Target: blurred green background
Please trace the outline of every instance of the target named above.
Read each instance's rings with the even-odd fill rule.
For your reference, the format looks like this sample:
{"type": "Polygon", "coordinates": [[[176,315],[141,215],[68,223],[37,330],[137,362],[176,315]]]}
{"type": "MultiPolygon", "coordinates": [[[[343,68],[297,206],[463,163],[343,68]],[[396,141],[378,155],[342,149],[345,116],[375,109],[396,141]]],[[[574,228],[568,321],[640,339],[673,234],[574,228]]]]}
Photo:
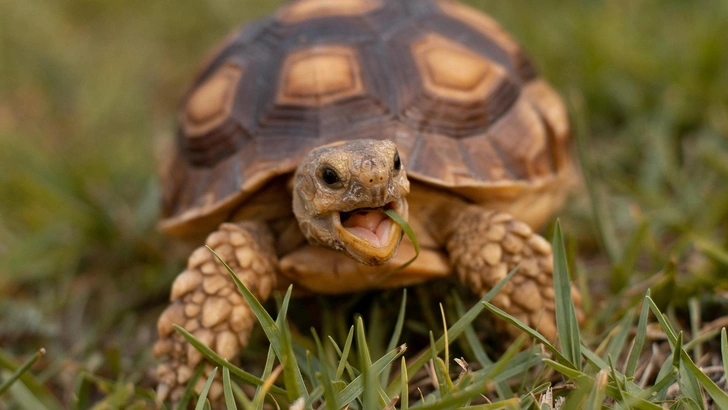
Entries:
{"type": "MultiPolygon", "coordinates": [[[[150,349],[155,336],[154,323],[167,298],[169,285],[185,259],[177,244],[161,236],[155,229],[158,207],[157,161],[172,136],[177,103],[207,49],[239,24],[270,12],[280,1],[244,0],[21,0],[0,0],[0,346],[5,354],[22,357],[44,345],[48,350],[40,377],[49,381],[61,403],[68,403],[76,375],[82,369],[149,386],[150,349]]],[[[682,0],[482,1],[467,2],[493,15],[526,46],[544,75],[568,100],[579,135],[586,181],[561,215],[576,275],[600,295],[589,303],[611,303],[620,308],[595,316],[589,326],[596,330],[616,319],[607,315],[632,306],[627,302],[644,294],[639,284],[659,273],[650,285],[660,285],[679,313],[689,297],[699,296],[698,303],[711,309],[706,321],[726,314],[728,283],[728,35],[728,0],[686,1],[682,0]]]]}

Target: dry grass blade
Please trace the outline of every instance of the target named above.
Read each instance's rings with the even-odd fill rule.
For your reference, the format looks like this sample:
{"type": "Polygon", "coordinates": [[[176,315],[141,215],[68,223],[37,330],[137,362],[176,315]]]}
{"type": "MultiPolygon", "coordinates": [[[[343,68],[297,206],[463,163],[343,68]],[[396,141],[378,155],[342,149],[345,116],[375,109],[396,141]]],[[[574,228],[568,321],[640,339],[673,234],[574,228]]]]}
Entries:
{"type": "Polygon", "coordinates": [[[606,389],[608,382],[608,373],[604,370],[600,370],[597,374],[594,387],[589,395],[587,402],[587,409],[597,410],[601,410],[606,394],[606,389]]]}
{"type": "Polygon", "coordinates": [[[266,379],[265,382],[256,393],[252,404],[254,409],[258,410],[258,409],[262,410],[263,408],[264,400],[270,389],[275,386],[273,385],[282,372],[284,368],[279,364],[266,379]]]}

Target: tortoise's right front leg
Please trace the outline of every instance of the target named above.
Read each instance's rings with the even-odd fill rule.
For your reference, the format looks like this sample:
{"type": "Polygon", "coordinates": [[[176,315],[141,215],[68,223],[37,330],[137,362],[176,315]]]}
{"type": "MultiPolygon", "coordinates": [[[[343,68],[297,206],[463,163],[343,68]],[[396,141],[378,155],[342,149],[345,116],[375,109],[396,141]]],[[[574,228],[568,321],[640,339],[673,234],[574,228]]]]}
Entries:
{"type": "MultiPolygon", "coordinates": [[[[203,356],[173,328],[173,323],[181,326],[224,358],[234,361],[242,347],[246,346],[255,318],[249,306],[240,293],[225,268],[206,247],[200,247],[193,252],[188,261],[187,269],[176,278],[171,291],[171,304],[161,315],[158,322],[159,339],[154,348],[155,355],[167,357],[157,368],[159,400],[169,398],[174,402],[180,399],[188,382],[203,356]]],[[[265,300],[275,286],[278,263],[274,249],[273,238],[266,225],[254,222],[244,222],[238,224],[226,223],[207,237],[206,244],[220,256],[260,301],[265,300]]],[[[222,386],[218,379],[208,394],[213,401],[222,395],[222,386]]],[[[197,387],[200,391],[206,377],[202,377],[197,387]]],[[[204,372],[209,374],[211,366],[204,372]]]]}

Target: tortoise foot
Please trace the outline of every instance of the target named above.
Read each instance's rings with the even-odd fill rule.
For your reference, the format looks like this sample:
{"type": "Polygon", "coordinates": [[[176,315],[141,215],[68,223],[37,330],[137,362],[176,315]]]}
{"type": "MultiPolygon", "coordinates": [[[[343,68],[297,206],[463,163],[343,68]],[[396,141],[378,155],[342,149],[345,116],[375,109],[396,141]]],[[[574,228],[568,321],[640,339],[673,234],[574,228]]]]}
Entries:
{"type": "MultiPolygon", "coordinates": [[[[165,358],[157,368],[159,400],[171,399],[174,403],[180,400],[187,384],[203,359],[203,355],[174,330],[174,324],[182,327],[225,359],[235,362],[241,348],[246,346],[256,317],[236,287],[226,268],[218,261],[210,250],[203,246],[196,249],[188,259],[187,269],[175,279],[171,293],[171,305],[163,312],[158,321],[159,340],[154,347],[155,356],[165,358]]],[[[277,261],[273,247],[273,239],[265,225],[256,223],[225,224],[207,237],[206,244],[220,256],[259,300],[266,300],[276,282],[277,261]]],[[[223,394],[221,380],[215,380],[208,395],[212,401],[219,400],[223,394]]],[[[195,388],[199,393],[213,368],[208,362],[203,375],[197,382],[195,388]]]]}
{"type": "MultiPolygon", "coordinates": [[[[453,265],[461,282],[472,288],[479,295],[484,295],[502,280],[513,269],[518,267],[517,272],[493,299],[492,303],[541,333],[550,341],[554,341],[556,337],[555,310],[555,297],[553,285],[553,256],[550,243],[539,235],[534,233],[528,225],[514,219],[508,214],[486,210],[473,206],[466,209],[456,221],[453,233],[447,244],[447,248],[453,265]]],[[[572,287],[572,296],[576,304],[580,307],[580,294],[572,287]]],[[[519,330],[512,326],[507,326],[508,331],[515,335],[521,334],[519,330]]]]}

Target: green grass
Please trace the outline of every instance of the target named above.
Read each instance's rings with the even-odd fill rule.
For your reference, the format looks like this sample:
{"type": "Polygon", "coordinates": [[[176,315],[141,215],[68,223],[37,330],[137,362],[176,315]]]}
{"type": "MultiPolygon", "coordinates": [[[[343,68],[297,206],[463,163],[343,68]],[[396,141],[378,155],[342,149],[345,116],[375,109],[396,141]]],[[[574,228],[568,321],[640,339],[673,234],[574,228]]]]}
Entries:
{"type": "MultiPolygon", "coordinates": [[[[568,350],[549,351],[551,363],[538,352],[508,350],[502,355],[478,341],[488,334],[479,327],[466,327],[459,339],[448,330],[449,360],[441,352],[432,373],[453,403],[473,392],[468,387],[480,382],[495,403],[516,391],[519,408],[535,408],[549,381],[568,379],[570,389],[553,391],[556,396],[571,392],[564,408],[598,408],[603,399],[608,407],[667,399],[666,407],[701,408],[700,396],[718,394],[692,363],[711,369],[728,367],[728,342],[721,332],[728,310],[728,84],[728,3],[721,1],[611,1],[469,1],[497,17],[529,50],[544,75],[567,98],[578,134],[580,162],[587,177],[560,217],[565,239],[559,271],[568,270],[584,290],[587,318],[568,350]],[[454,358],[461,353],[472,365],[458,383],[454,358]]],[[[151,346],[155,337],[155,320],[164,307],[172,279],[181,269],[187,249],[159,235],[155,229],[159,193],[155,177],[156,161],[171,136],[177,102],[205,51],[234,26],[275,9],[278,1],[228,0],[166,2],[69,0],[57,1],[0,1],[0,294],[0,385],[10,387],[0,398],[0,408],[84,408],[120,405],[132,408],[153,407],[151,346]],[[48,352],[10,386],[6,381],[42,347],[48,352]]],[[[308,393],[326,399],[342,393],[368,366],[364,349],[373,363],[387,356],[387,373],[414,364],[413,339],[419,342],[429,360],[429,330],[436,342],[443,333],[435,290],[410,291],[399,343],[412,346],[403,359],[389,359],[390,333],[367,324],[378,318],[395,330],[401,301],[399,292],[384,292],[370,310],[323,309],[319,345],[308,331],[291,330],[293,352],[308,393]],[[316,390],[311,382],[327,379],[331,382],[316,390]],[[350,319],[355,312],[364,314],[364,322],[350,319]]],[[[367,372],[360,382],[383,387],[372,396],[355,399],[382,403],[402,395],[403,386],[421,383],[421,375],[410,369],[397,381],[367,372]]],[[[466,310],[448,296],[443,307],[451,329],[466,310]]],[[[264,331],[242,358],[268,357],[264,331]]],[[[240,375],[227,368],[232,394],[242,409],[240,375]]],[[[265,381],[276,371],[262,360],[253,376],[265,381]]],[[[422,393],[428,407],[447,399],[437,391],[422,393]]],[[[299,378],[282,376],[268,391],[293,388],[279,381],[299,378]]],[[[726,389],[719,372],[710,369],[718,387],[726,389]]],[[[413,408],[422,399],[414,393],[406,405],[413,408]]],[[[574,328],[567,311],[561,322],[574,328]]]]}

